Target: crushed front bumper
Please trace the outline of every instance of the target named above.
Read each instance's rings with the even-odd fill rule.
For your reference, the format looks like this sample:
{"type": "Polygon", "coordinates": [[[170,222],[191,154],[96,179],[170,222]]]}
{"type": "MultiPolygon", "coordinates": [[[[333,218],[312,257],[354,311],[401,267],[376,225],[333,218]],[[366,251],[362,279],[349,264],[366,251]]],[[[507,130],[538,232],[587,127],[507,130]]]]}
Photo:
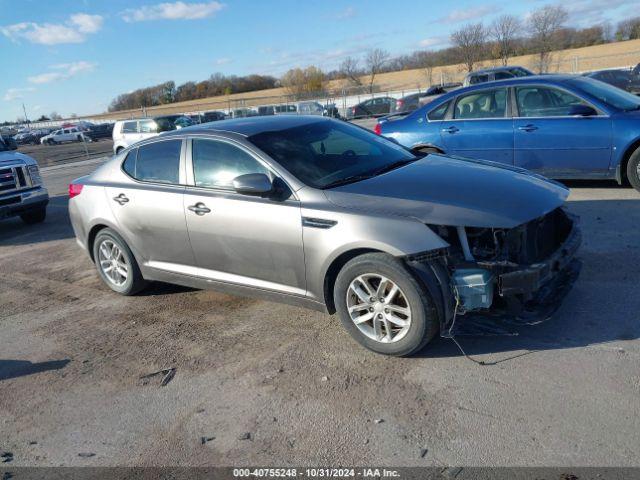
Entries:
{"type": "Polygon", "coordinates": [[[544,261],[530,265],[512,267],[513,270],[498,274],[498,291],[501,296],[520,295],[529,295],[539,290],[567,267],[572,261],[581,244],[582,236],[576,219],[572,219],[573,223],[572,229],[565,241],[553,254],[544,261]]]}

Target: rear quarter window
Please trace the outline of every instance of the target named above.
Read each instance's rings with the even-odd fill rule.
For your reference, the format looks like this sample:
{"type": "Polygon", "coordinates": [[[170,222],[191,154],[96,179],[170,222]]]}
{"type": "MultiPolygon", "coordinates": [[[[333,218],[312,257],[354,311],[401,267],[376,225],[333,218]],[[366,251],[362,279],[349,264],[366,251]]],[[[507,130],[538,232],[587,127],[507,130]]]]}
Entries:
{"type": "Polygon", "coordinates": [[[432,121],[444,120],[447,111],[451,101],[448,101],[443,104],[430,111],[427,115],[427,118],[432,121]]]}

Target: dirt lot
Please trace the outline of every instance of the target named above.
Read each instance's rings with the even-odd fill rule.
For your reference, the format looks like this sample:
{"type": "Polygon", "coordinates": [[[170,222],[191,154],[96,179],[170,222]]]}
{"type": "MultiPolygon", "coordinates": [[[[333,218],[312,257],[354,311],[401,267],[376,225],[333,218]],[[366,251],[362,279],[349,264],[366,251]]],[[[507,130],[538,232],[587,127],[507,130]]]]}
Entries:
{"type": "Polygon", "coordinates": [[[640,194],[611,184],[574,183],[569,208],[582,217],[585,242],[580,253],[585,265],[580,278],[555,318],[544,324],[520,329],[518,336],[466,337],[459,340],[469,354],[490,364],[482,367],[466,359],[449,340],[437,340],[416,357],[403,359],[383,357],[359,348],[344,332],[337,318],[283,305],[158,284],[134,298],[119,297],[101,285],[93,267],[74,242],[66,211],[65,184],[95,165],[78,165],[45,170],[45,180],[54,195],[46,224],[28,227],[15,220],[0,223],[0,339],[0,450],[13,452],[12,465],[366,465],[640,465],[640,297],[637,292],[640,257],[640,194]],[[145,382],[140,376],[168,367],[176,367],[175,379],[162,388],[158,376],[145,382]]]}
{"type": "Polygon", "coordinates": [[[79,142],[73,142],[50,146],[48,145],[20,145],[18,151],[32,157],[37,160],[41,168],[56,165],[64,164],[72,162],[77,162],[87,158],[101,157],[113,154],[113,142],[110,138],[84,144],[79,142]]]}

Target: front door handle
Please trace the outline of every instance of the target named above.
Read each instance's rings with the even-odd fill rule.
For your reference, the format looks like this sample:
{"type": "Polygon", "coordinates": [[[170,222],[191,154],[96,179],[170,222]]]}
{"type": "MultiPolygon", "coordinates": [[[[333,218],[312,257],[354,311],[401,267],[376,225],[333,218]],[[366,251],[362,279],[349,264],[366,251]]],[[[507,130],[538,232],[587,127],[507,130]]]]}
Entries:
{"type": "Polygon", "coordinates": [[[123,205],[128,202],[129,202],[129,199],[122,193],[117,196],[112,199],[121,205],[123,205]]]}
{"type": "Polygon", "coordinates": [[[538,127],[532,124],[526,124],[528,125],[520,126],[517,128],[521,131],[527,132],[531,132],[534,131],[538,129],[538,127]]]}
{"type": "Polygon", "coordinates": [[[194,205],[188,206],[187,208],[191,211],[195,213],[200,216],[211,212],[211,209],[207,208],[205,204],[201,202],[199,202],[194,205]]]}
{"type": "Polygon", "coordinates": [[[451,127],[443,128],[442,131],[444,133],[448,133],[453,134],[459,131],[459,128],[458,128],[454,126],[449,126],[451,127]]]}

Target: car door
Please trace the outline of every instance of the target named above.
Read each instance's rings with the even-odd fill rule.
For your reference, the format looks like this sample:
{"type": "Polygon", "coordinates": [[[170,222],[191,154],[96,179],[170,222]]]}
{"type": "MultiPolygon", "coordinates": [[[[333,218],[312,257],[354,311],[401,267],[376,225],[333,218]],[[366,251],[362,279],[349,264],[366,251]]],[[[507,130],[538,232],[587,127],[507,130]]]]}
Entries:
{"type": "Polygon", "coordinates": [[[509,114],[507,88],[495,88],[480,89],[461,95],[455,99],[455,104],[447,119],[441,122],[441,137],[447,153],[470,158],[490,160],[507,164],[513,164],[513,121],[509,114]]]}
{"type": "Polygon", "coordinates": [[[193,253],[200,270],[200,275],[211,280],[300,295],[306,294],[305,268],[302,235],[301,215],[299,202],[292,194],[287,200],[238,194],[233,190],[232,181],[236,176],[252,173],[263,173],[272,178],[276,177],[259,158],[240,144],[221,138],[194,137],[190,142],[191,166],[187,161],[187,171],[190,178],[184,199],[184,211],[193,253]]]}
{"type": "Polygon", "coordinates": [[[119,230],[138,257],[146,266],[161,270],[186,274],[195,274],[195,264],[189,241],[183,207],[184,185],[185,181],[183,140],[179,139],[157,140],[133,149],[128,154],[122,165],[122,169],[130,178],[129,180],[106,186],[106,194],[119,230]]]}
{"type": "Polygon", "coordinates": [[[573,107],[580,106],[594,107],[589,103],[573,93],[560,88],[543,85],[524,85],[513,88],[517,113],[514,119],[514,153],[515,165],[555,178],[580,178],[607,174],[611,159],[612,133],[611,121],[608,116],[594,109],[597,114],[590,116],[575,116],[571,114],[573,107]]]}

